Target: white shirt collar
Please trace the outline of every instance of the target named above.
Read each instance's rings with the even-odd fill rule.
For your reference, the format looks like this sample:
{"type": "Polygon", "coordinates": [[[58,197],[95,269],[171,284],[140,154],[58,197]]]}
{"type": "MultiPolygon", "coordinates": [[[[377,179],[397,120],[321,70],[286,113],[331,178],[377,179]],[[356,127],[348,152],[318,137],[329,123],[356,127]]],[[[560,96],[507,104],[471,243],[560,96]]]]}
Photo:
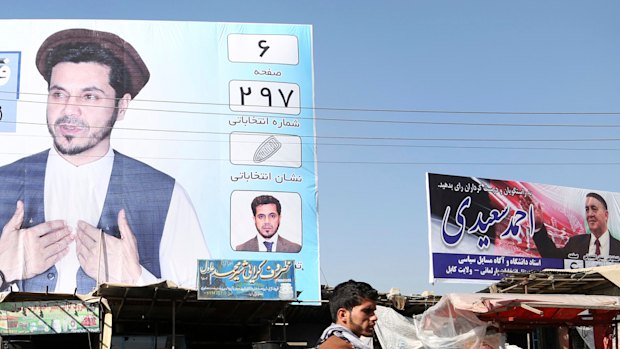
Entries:
{"type": "Polygon", "coordinates": [[[276,250],[278,238],[278,233],[275,233],[271,238],[267,239],[266,239],[259,233],[257,233],[257,235],[259,251],[263,252],[267,252],[267,249],[264,243],[265,242],[271,242],[273,243],[271,252],[275,252],[276,250]]]}
{"type": "Polygon", "coordinates": [[[89,163],[82,165],[78,166],[74,165],[64,158],[62,156],[56,149],[55,147],[52,147],[49,153],[47,165],[49,169],[51,165],[54,170],[61,170],[71,168],[82,168],[91,170],[95,170],[99,169],[103,170],[112,168],[114,159],[114,153],[111,147],[110,147],[105,155],[99,159],[89,163]]]}
{"type": "MultiPolygon", "coordinates": [[[[610,247],[610,234],[608,230],[607,230],[598,238],[600,245],[600,250],[601,256],[607,256],[609,255],[610,247]]],[[[595,241],[598,239],[592,233],[591,235],[589,247],[589,254],[595,255],[596,248],[595,241]]]]}

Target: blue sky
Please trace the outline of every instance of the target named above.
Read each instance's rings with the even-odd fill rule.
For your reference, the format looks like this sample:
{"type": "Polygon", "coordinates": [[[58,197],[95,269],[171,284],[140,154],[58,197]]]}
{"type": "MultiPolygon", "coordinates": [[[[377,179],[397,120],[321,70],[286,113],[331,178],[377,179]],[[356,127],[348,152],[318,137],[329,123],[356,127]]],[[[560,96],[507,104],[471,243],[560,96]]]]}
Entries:
{"type": "Polygon", "coordinates": [[[352,278],[367,281],[383,292],[395,286],[408,295],[428,290],[440,293],[481,289],[482,285],[428,284],[428,235],[425,172],[519,180],[619,192],[620,111],[620,3],[613,1],[429,1],[184,1],[13,1],[0,12],[0,18],[122,19],[313,24],[314,38],[315,99],[318,153],[319,216],[322,282],[331,285],[352,278]]]}

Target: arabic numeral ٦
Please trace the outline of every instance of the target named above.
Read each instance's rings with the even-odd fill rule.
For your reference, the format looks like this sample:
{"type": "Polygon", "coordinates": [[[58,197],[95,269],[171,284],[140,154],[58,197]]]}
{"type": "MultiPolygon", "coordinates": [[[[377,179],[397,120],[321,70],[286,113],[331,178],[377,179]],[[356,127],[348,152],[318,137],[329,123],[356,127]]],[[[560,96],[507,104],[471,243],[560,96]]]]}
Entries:
{"type": "Polygon", "coordinates": [[[259,56],[262,57],[267,51],[270,47],[271,46],[266,45],[267,41],[265,40],[260,40],[258,43],[258,47],[262,49],[262,51],[259,56]]]}

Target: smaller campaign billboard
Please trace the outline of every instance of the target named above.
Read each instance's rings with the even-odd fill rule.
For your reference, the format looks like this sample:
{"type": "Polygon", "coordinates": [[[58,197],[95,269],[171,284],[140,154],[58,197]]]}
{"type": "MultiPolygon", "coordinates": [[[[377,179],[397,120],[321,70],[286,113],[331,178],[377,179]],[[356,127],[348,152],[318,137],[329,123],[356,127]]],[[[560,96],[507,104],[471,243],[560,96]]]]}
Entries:
{"type": "Polygon", "coordinates": [[[620,263],[620,193],[609,192],[517,181],[457,176],[427,173],[427,187],[429,215],[430,281],[500,280],[509,273],[548,269],[574,269],[620,263]]]}
{"type": "Polygon", "coordinates": [[[15,132],[16,128],[17,101],[19,98],[21,52],[15,51],[0,51],[0,132],[15,132]]]}
{"type": "Polygon", "coordinates": [[[272,300],[295,301],[296,297],[294,272],[294,260],[198,260],[198,299],[272,300]]]}
{"type": "Polygon", "coordinates": [[[15,302],[4,302],[0,303],[0,335],[4,336],[17,335],[28,335],[74,333],[100,333],[99,302],[86,302],[75,300],[61,300],[59,301],[37,301],[15,302]]]}

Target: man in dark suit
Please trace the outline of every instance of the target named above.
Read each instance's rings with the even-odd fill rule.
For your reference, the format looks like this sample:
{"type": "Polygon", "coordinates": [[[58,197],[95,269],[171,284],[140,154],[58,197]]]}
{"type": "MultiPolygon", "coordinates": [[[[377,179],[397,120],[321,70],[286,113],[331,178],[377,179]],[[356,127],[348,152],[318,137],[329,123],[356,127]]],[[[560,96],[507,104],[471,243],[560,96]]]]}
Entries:
{"type": "Polygon", "coordinates": [[[300,251],[301,245],[288,240],[279,235],[278,231],[280,223],[281,213],[281,205],[278,199],[269,195],[262,195],[253,199],[251,206],[254,218],[255,225],[258,232],[256,236],[242,244],[236,246],[235,250],[240,251],[280,252],[296,253],[300,251]]]}
{"type": "Polygon", "coordinates": [[[586,196],[585,210],[587,223],[591,234],[582,234],[571,237],[564,247],[557,247],[549,235],[543,222],[542,211],[539,204],[535,204],[535,221],[537,230],[534,235],[533,238],[540,254],[543,258],[558,258],[583,259],[584,255],[605,256],[620,256],[620,241],[611,236],[608,230],[608,210],[606,201],[598,194],[589,192],[586,196]]]}

